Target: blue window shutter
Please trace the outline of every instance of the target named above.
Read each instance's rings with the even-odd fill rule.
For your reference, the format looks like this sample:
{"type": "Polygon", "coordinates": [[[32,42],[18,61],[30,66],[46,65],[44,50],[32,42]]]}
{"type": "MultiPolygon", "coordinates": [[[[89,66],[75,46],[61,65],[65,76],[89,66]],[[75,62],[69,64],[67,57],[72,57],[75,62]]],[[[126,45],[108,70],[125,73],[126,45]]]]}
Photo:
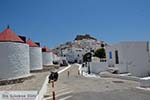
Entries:
{"type": "Polygon", "coordinates": [[[112,59],[112,52],[109,52],[109,59],[112,59]]]}

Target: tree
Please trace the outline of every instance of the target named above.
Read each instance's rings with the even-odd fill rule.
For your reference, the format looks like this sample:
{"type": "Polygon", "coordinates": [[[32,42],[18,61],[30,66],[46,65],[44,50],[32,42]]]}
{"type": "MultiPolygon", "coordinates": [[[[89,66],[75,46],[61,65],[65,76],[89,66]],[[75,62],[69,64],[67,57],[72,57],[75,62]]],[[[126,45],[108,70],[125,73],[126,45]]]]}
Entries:
{"type": "Polygon", "coordinates": [[[106,58],[106,53],[104,48],[99,48],[101,49],[97,49],[94,54],[94,56],[101,58],[106,58]]]}
{"type": "Polygon", "coordinates": [[[87,62],[91,61],[92,54],[90,53],[92,52],[89,52],[83,55],[83,62],[87,62]]]}
{"type": "Polygon", "coordinates": [[[90,71],[90,65],[89,61],[90,63],[92,59],[92,55],[91,52],[86,53],[83,57],[83,62],[86,62],[88,69],[88,74],[92,73],[90,71]]]}

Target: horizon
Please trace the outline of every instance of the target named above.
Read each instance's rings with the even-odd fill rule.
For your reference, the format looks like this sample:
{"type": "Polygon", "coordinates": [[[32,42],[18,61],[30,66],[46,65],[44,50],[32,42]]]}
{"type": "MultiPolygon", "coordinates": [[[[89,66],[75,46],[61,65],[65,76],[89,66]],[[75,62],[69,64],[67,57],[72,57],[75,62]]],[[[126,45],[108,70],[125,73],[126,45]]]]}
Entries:
{"type": "Polygon", "coordinates": [[[48,0],[43,1],[41,0],[11,0],[13,1],[7,0],[2,0],[0,3],[0,10],[1,14],[0,19],[0,33],[9,25],[12,30],[18,35],[22,35],[27,37],[27,39],[29,38],[36,42],[40,42],[42,47],[45,45],[50,48],[53,48],[68,41],[73,41],[76,35],[80,35],[89,34],[94,37],[98,40],[104,41],[111,44],[116,43],[123,41],[150,41],[150,5],[149,7],[150,1],[148,0],[143,1],[139,0],[126,0],[122,1],[118,0],[107,0],[103,1],[95,0],[62,0],[64,1],[48,0]]]}

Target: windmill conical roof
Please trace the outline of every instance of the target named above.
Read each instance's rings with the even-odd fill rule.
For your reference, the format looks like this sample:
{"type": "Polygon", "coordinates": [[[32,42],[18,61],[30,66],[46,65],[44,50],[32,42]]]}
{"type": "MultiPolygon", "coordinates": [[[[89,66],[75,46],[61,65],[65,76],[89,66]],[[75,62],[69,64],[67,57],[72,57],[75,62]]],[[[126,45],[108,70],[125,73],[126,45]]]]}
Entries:
{"type": "Polygon", "coordinates": [[[50,52],[50,51],[45,45],[42,49],[42,52],[50,52]]]}
{"type": "Polygon", "coordinates": [[[28,39],[26,43],[31,47],[40,47],[30,39],[28,39]]]}
{"type": "Polygon", "coordinates": [[[24,43],[24,42],[21,38],[17,36],[15,32],[12,31],[9,27],[9,25],[4,31],[0,33],[0,41],[5,42],[20,42],[24,43]]]}

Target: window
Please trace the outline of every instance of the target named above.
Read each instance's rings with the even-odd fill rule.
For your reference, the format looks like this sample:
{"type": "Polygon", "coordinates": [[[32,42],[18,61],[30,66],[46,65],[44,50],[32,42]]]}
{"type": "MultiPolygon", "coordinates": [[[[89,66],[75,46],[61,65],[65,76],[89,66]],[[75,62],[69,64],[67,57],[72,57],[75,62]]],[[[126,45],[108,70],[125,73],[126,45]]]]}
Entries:
{"type": "Polygon", "coordinates": [[[115,52],[116,64],[119,64],[119,60],[118,51],[116,50],[115,52]]]}
{"type": "Polygon", "coordinates": [[[112,59],[112,52],[109,52],[109,59],[112,59]]]}

